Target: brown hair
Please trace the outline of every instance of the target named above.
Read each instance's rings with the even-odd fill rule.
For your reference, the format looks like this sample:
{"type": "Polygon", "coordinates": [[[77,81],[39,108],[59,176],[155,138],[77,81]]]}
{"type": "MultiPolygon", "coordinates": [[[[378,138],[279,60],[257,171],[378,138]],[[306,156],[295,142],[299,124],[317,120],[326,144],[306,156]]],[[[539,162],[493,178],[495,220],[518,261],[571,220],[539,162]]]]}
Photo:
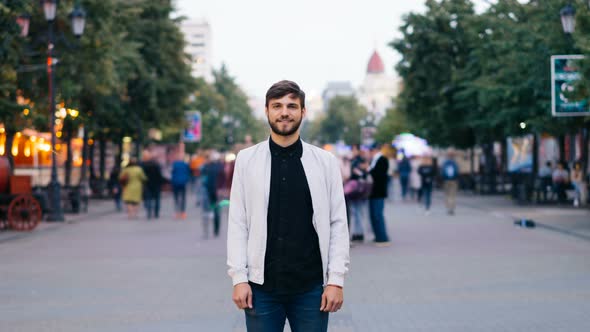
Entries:
{"type": "Polygon", "coordinates": [[[295,82],[287,80],[282,80],[272,85],[267,92],[266,95],[265,107],[268,107],[268,104],[271,99],[276,99],[281,98],[287,95],[292,95],[300,100],[301,108],[305,108],[305,94],[295,82]]]}

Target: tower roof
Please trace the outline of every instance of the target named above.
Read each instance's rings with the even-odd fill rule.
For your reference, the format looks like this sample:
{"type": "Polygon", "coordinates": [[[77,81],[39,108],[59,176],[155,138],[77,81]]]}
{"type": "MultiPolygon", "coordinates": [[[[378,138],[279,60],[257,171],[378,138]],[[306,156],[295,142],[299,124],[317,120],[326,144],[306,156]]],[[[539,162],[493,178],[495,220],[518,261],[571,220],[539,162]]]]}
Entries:
{"type": "Polygon", "coordinates": [[[375,49],[369,61],[367,68],[367,73],[384,73],[385,71],[384,65],[382,60],[380,56],[375,49]]]}

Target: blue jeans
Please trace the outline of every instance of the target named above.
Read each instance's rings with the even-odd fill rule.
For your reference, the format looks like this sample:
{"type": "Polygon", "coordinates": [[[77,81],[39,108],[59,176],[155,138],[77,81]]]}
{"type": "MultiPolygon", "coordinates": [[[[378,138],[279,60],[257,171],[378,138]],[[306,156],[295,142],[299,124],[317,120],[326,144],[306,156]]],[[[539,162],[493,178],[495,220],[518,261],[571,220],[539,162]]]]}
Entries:
{"type": "Polygon", "coordinates": [[[159,218],[160,204],[160,189],[150,189],[146,188],[144,195],[144,204],[147,211],[147,219],[151,219],[152,217],[159,218]]]}
{"type": "Polygon", "coordinates": [[[424,186],[421,188],[422,192],[422,199],[423,199],[426,210],[429,210],[431,205],[431,198],[432,190],[432,186],[424,186]]]}
{"type": "Polygon", "coordinates": [[[362,208],[366,205],[366,200],[355,200],[350,202],[350,210],[351,218],[353,221],[352,235],[364,235],[362,224],[363,222],[362,218],[363,214],[362,208]]]}
{"type": "Polygon", "coordinates": [[[320,311],[321,301],[321,297],[323,293],[323,286],[319,285],[310,291],[302,294],[282,294],[279,292],[265,292],[252,286],[253,298],[253,309],[245,309],[247,331],[252,332],[274,332],[283,331],[287,318],[293,332],[327,332],[329,313],[320,311]]]}
{"type": "Polygon", "coordinates": [[[400,175],[399,181],[400,179],[401,192],[402,198],[405,199],[408,193],[408,190],[409,176],[404,176],[400,175]]]}
{"type": "Polygon", "coordinates": [[[185,212],[186,208],[186,186],[173,186],[173,193],[175,209],[175,212],[179,213],[184,212],[185,212]]]}
{"type": "Polygon", "coordinates": [[[371,223],[375,237],[375,242],[385,242],[389,241],[385,225],[384,212],[384,198],[369,199],[369,207],[370,217],[371,223]]]}

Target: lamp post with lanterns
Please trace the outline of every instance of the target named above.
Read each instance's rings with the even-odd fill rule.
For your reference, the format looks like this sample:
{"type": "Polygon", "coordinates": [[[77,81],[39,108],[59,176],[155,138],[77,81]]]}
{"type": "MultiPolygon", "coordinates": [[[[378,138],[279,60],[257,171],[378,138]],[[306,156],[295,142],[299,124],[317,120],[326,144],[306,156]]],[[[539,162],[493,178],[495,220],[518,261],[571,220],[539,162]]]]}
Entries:
{"type": "MultiPolygon", "coordinates": [[[[48,221],[63,221],[64,218],[60,202],[60,195],[61,187],[58,179],[57,168],[56,139],[55,124],[56,120],[55,97],[55,67],[58,61],[54,57],[54,25],[57,12],[57,8],[59,0],[40,0],[40,4],[43,10],[45,18],[48,24],[47,59],[48,86],[50,122],[51,142],[52,155],[51,153],[51,179],[48,188],[51,210],[47,217],[48,221]]],[[[78,5],[69,15],[73,34],[79,39],[84,31],[86,14],[78,5]]],[[[28,35],[30,23],[30,15],[24,14],[17,17],[17,22],[21,29],[21,36],[25,37],[28,35]]]]}
{"type": "MultiPolygon", "coordinates": [[[[576,25],[575,15],[576,17],[576,11],[572,4],[570,2],[560,10],[560,15],[563,31],[567,38],[568,43],[567,46],[568,53],[575,53],[576,51],[572,35],[575,31],[576,25]]],[[[583,169],[586,170],[588,165],[588,153],[589,129],[587,126],[581,130],[583,140],[582,147],[582,157],[583,169]]],[[[575,156],[575,139],[576,135],[571,135],[569,140],[570,144],[569,148],[570,150],[570,156],[575,156]]],[[[560,139],[560,159],[565,160],[566,158],[564,151],[565,149],[565,140],[562,135],[560,139]]],[[[590,0],[588,0],[588,7],[590,10],[590,0]]]]}

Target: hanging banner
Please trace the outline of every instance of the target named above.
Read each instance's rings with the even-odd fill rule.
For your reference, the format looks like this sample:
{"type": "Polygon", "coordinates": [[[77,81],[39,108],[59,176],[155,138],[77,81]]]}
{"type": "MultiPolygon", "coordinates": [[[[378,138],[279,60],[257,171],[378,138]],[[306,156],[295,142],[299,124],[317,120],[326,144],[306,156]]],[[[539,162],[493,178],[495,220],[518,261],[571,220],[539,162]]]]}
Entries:
{"type": "Polygon", "coordinates": [[[202,128],[201,113],[197,111],[185,111],[185,117],[187,126],[184,131],[183,136],[183,141],[187,143],[200,142],[202,137],[202,128]]]}
{"type": "Polygon", "coordinates": [[[582,98],[576,90],[576,83],[581,79],[580,66],[580,60],[584,59],[584,55],[557,55],[551,57],[552,113],[553,116],[583,116],[590,115],[590,107],[587,99],[582,98]]]}

